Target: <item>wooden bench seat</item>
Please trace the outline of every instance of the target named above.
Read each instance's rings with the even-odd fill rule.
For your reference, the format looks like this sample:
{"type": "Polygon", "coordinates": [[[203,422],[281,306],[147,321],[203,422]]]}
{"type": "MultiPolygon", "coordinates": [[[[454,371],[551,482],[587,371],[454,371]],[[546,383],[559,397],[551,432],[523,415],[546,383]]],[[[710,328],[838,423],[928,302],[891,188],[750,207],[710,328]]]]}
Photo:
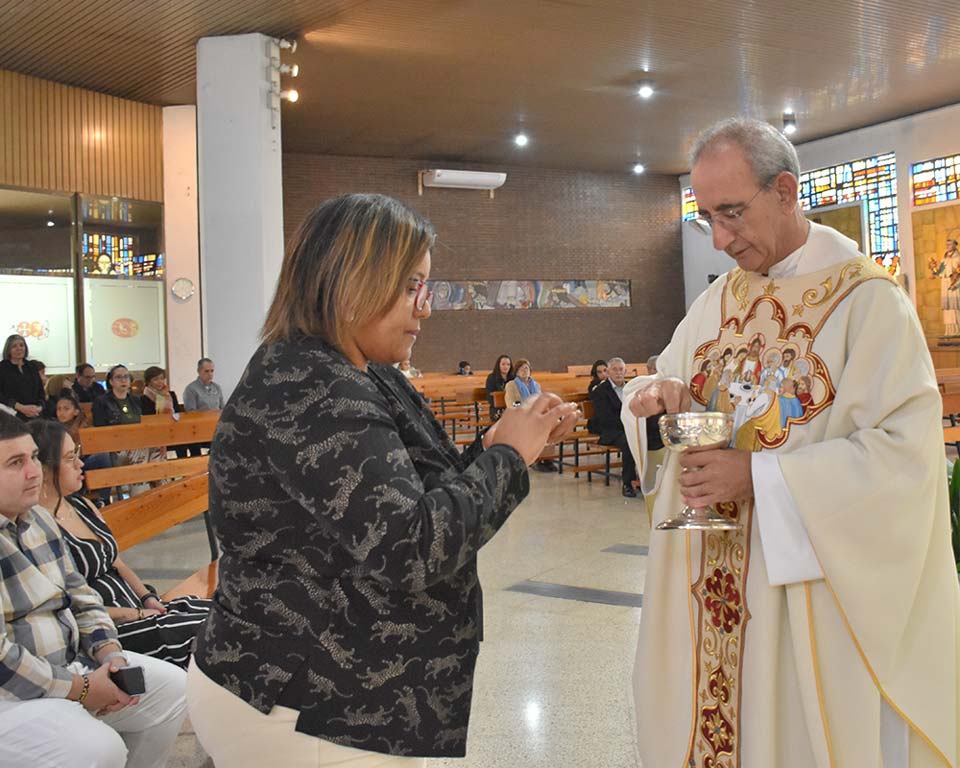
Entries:
{"type": "Polygon", "coordinates": [[[204,597],[208,598],[212,597],[217,585],[218,571],[218,561],[213,561],[200,569],[175,587],[163,593],[160,598],[165,602],[181,597],[192,596],[204,597]]]}
{"type": "MultiPolygon", "coordinates": [[[[180,523],[203,514],[210,546],[211,560],[182,583],[162,596],[166,599],[189,594],[209,597],[216,585],[218,551],[208,516],[209,480],[207,470],[209,457],[203,456],[175,460],[151,462],[93,471],[87,474],[89,488],[103,488],[118,485],[133,485],[163,480],[171,481],[143,493],[110,504],[101,509],[101,513],[116,537],[120,551],[139,544],[180,523]]],[[[208,411],[179,414],[179,419],[166,414],[142,417],[142,423],[109,427],[89,427],[80,430],[80,441],[85,454],[114,452],[211,441],[221,413],[208,411]]]]}

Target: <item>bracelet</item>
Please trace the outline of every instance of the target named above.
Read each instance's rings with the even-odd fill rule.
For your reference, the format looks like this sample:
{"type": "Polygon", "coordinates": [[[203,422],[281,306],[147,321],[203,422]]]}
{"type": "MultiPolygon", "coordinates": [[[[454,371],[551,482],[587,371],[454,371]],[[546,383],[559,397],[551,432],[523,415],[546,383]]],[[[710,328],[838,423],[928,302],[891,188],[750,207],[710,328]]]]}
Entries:
{"type": "Polygon", "coordinates": [[[148,592],[139,598],[142,605],[145,605],[146,601],[151,598],[157,599],[159,603],[160,600],[157,594],[153,592],[148,592]]]}
{"type": "Polygon", "coordinates": [[[77,700],[81,705],[84,703],[88,695],[90,687],[90,681],[88,675],[84,674],[82,675],[83,685],[81,691],[77,700]]]}
{"type": "Polygon", "coordinates": [[[141,607],[137,607],[136,609],[138,614],[137,619],[140,620],[144,618],[143,608],[141,607]]]}

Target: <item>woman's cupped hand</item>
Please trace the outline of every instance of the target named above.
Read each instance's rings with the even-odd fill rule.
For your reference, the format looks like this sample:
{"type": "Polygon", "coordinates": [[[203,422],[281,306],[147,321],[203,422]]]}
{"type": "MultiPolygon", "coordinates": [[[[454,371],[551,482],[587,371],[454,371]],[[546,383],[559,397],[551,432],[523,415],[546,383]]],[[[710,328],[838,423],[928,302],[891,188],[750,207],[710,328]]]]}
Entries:
{"type": "Polygon", "coordinates": [[[557,395],[550,393],[543,393],[526,399],[519,407],[507,409],[496,424],[485,434],[484,447],[500,444],[512,446],[519,453],[528,466],[537,461],[546,444],[561,441],[571,433],[581,415],[576,403],[566,403],[557,395]]]}

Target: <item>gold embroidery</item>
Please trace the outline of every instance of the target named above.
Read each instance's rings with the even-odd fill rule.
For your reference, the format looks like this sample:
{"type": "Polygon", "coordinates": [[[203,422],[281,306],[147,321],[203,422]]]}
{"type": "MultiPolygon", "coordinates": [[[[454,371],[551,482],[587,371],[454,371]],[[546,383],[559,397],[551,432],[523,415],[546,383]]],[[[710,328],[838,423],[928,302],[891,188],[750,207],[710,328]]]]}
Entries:
{"type": "Polygon", "coordinates": [[[732,271],[731,284],[731,292],[733,296],[738,303],[740,309],[743,310],[747,308],[748,300],[749,282],[746,273],[738,268],[732,271]]]}
{"type": "MultiPolygon", "coordinates": [[[[858,258],[847,263],[842,267],[834,285],[832,276],[826,278],[821,284],[824,290],[823,295],[819,296],[820,292],[816,287],[804,291],[802,298],[802,305],[812,308],[820,306],[831,300],[844,285],[848,279],[854,282],[859,278],[867,268],[875,263],[862,258],[858,258]]],[[[800,314],[795,306],[794,313],[800,314]]]]}
{"type": "Polygon", "coordinates": [[[780,285],[779,287],[772,278],[769,283],[762,288],[763,295],[768,296],[773,296],[776,291],[780,290],[780,285]]]}

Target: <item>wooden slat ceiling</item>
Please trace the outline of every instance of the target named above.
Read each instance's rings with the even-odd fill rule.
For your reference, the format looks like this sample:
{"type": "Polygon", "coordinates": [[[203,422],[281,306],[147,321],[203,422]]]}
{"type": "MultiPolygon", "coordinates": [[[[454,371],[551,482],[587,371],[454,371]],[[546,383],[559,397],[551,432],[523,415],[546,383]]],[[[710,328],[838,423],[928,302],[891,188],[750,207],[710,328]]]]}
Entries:
{"type": "Polygon", "coordinates": [[[686,170],[685,152],[698,129],[723,116],[746,112],[778,123],[785,105],[796,109],[801,142],[960,101],[960,4],[955,0],[815,0],[774,4],[729,0],[324,0],[0,0],[0,67],[158,105],[192,103],[195,99],[195,43],[202,36],[254,32],[299,38],[300,49],[284,59],[301,64],[300,103],[284,108],[284,146],[288,151],[385,156],[623,171],[639,159],[652,171],[676,173],[686,170]],[[646,76],[656,83],[658,95],[646,102],[634,96],[635,83],[646,76]],[[530,135],[531,144],[521,152],[510,138],[520,127],[530,135]]]}

